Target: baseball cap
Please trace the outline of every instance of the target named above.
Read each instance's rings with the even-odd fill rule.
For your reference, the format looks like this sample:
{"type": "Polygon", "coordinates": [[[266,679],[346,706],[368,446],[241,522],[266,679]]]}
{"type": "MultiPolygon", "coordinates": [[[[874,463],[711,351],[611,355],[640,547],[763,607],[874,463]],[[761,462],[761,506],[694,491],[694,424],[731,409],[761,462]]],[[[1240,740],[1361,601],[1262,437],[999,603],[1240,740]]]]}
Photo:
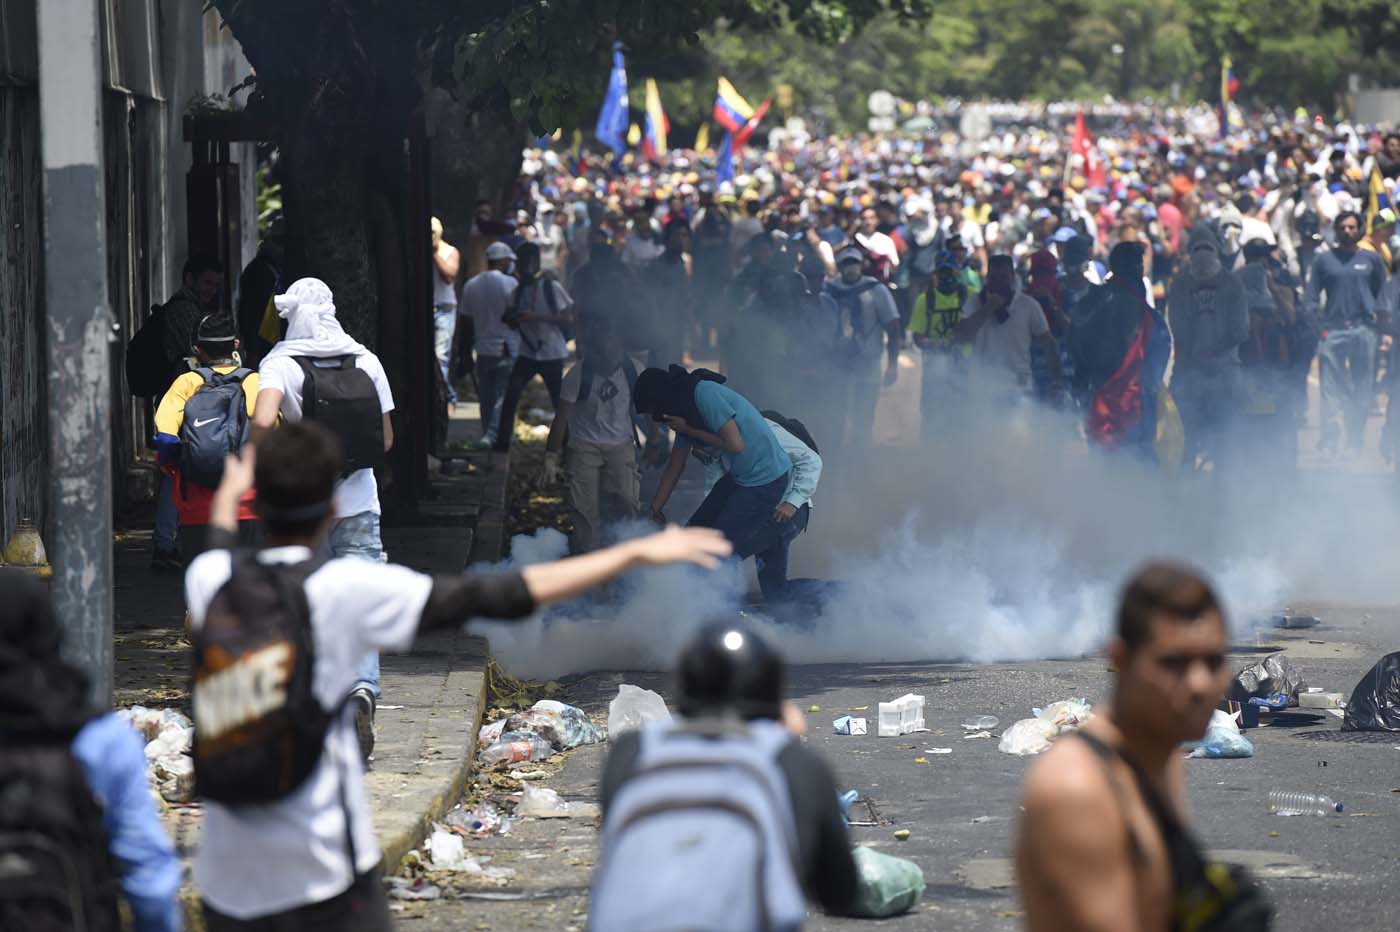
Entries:
{"type": "Polygon", "coordinates": [[[493,261],[514,260],[515,256],[514,251],[509,246],[502,242],[494,242],[487,246],[485,253],[485,258],[489,261],[493,261]]]}

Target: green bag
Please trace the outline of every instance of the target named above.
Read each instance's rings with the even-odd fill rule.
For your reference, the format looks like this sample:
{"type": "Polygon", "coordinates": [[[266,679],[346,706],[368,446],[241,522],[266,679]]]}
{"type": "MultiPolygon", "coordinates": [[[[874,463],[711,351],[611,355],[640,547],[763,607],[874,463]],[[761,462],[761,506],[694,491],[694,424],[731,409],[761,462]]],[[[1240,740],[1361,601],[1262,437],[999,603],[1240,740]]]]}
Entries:
{"type": "Polygon", "coordinates": [[[851,911],[854,916],[869,918],[881,918],[901,914],[909,910],[921,897],[926,886],[920,866],[909,860],[881,853],[865,847],[856,847],[852,851],[859,875],[857,894],[851,911]]]}

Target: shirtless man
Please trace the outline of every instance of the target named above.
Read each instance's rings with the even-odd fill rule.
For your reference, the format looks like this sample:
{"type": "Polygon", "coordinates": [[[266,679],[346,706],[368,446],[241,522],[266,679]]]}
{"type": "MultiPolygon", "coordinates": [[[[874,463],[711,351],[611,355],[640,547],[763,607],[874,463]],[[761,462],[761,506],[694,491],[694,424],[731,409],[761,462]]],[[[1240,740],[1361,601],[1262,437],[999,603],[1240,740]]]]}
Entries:
{"type": "MultiPolygon", "coordinates": [[[[1101,708],[1080,735],[1063,737],[1031,767],[1025,782],[1015,861],[1030,932],[1165,932],[1179,928],[1176,915],[1183,899],[1193,899],[1202,891],[1206,871],[1200,848],[1184,828],[1188,812],[1181,742],[1201,739],[1232,672],[1226,661],[1226,624],[1221,606],[1207,583],[1197,573],[1179,566],[1155,564],[1140,570],[1129,582],[1120,602],[1117,634],[1108,652],[1117,675],[1110,704],[1101,708]],[[1155,812],[1149,793],[1160,801],[1165,813],[1155,812]],[[1185,860],[1188,870],[1174,871],[1173,862],[1185,860]]],[[[1265,924],[1238,927],[1267,929],[1267,907],[1260,899],[1255,919],[1265,924]]]]}

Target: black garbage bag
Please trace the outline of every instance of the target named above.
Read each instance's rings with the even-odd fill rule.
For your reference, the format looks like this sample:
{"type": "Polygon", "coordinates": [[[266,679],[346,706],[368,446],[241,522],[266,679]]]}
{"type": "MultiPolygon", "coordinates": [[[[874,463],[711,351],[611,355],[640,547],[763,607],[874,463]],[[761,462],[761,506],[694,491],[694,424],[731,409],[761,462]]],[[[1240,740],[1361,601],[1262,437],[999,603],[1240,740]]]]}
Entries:
{"type": "Polygon", "coordinates": [[[1306,686],[1306,682],[1287,658],[1280,654],[1272,654],[1264,660],[1243,669],[1231,684],[1226,698],[1245,704],[1251,698],[1283,694],[1288,696],[1288,706],[1298,706],[1298,693],[1306,686]]]}
{"type": "Polygon", "coordinates": [[[1375,731],[1400,732],[1400,651],[1386,655],[1359,681],[1352,693],[1347,705],[1343,722],[1343,731],[1375,731]]]}

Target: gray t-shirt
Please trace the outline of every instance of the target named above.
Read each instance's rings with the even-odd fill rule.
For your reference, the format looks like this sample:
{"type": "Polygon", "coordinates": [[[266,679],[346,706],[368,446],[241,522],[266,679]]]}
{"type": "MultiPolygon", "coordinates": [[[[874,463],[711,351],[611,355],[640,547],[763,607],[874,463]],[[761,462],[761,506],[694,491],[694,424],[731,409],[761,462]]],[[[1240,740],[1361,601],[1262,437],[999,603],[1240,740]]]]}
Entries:
{"type": "MultiPolygon", "coordinates": [[[[580,441],[602,445],[630,444],[634,442],[634,427],[632,419],[632,398],[624,366],[620,365],[606,376],[594,373],[592,389],[584,401],[579,402],[584,364],[580,362],[571,367],[564,376],[561,391],[561,401],[577,403],[568,425],[571,436],[580,441]]],[[[636,372],[642,370],[633,362],[636,372]]]]}

